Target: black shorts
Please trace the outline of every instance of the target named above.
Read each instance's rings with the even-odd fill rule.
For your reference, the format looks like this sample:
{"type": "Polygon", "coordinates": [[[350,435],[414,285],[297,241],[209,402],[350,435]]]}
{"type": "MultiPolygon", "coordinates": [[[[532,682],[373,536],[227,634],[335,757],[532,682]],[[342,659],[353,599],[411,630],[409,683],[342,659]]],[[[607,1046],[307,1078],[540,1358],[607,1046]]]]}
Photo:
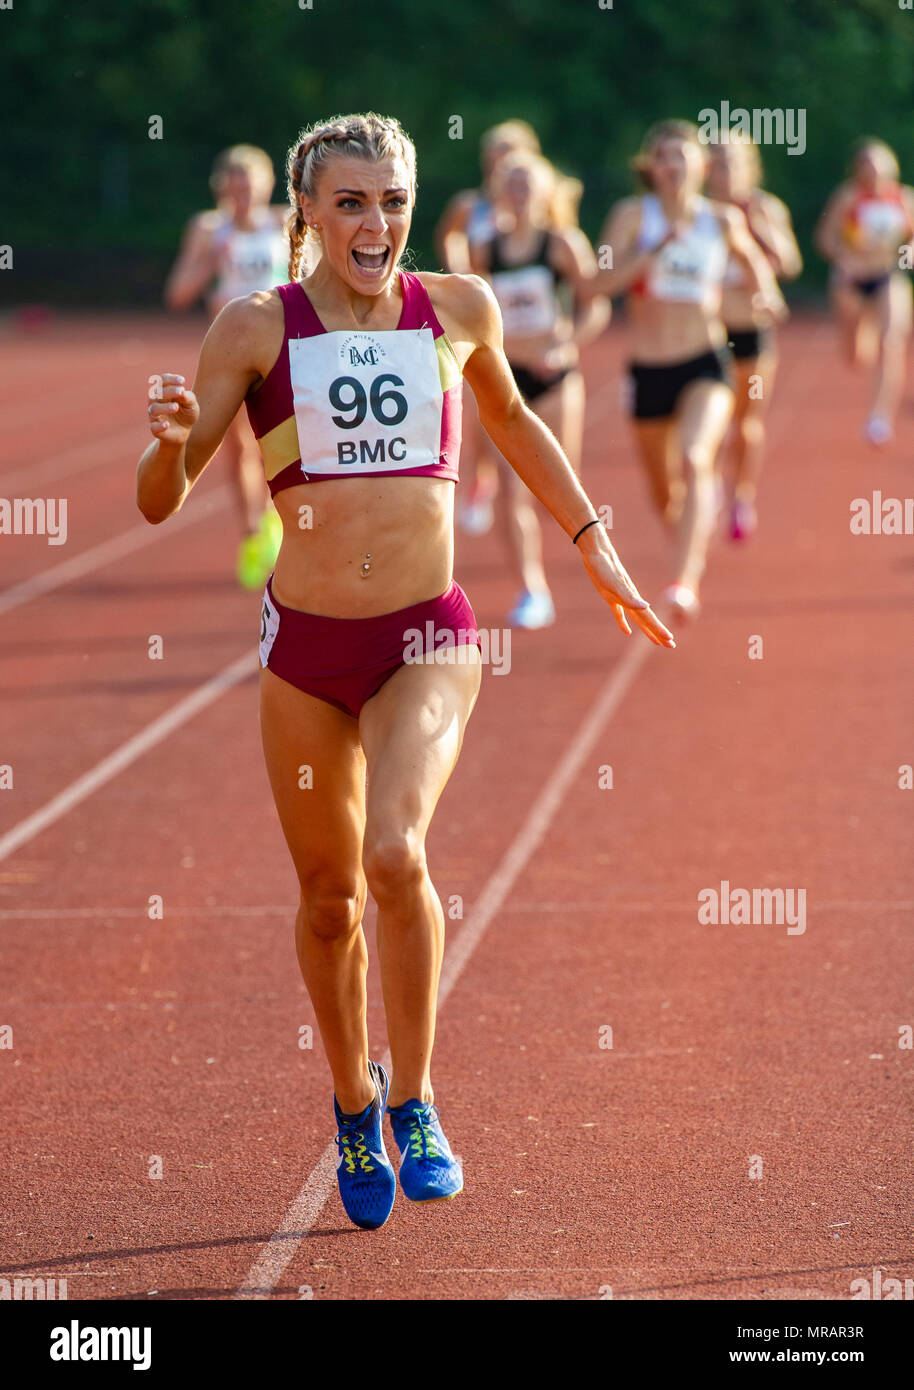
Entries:
{"type": "Polygon", "coordinates": [[[882,290],[890,281],[892,272],[887,272],[871,279],[861,280],[851,280],[850,285],[865,298],[872,298],[882,290]]]}
{"type": "Polygon", "coordinates": [[[673,415],[679,398],[684,388],[694,381],[703,379],[721,382],[732,389],[730,355],[726,349],[716,349],[683,362],[661,365],[647,365],[630,363],[629,368],[633,392],[632,415],[637,419],[660,419],[673,415]]]}
{"type": "Polygon", "coordinates": [[[728,345],[735,360],[745,360],[757,358],[773,347],[773,339],[770,329],[764,328],[755,328],[747,330],[738,330],[727,328],[728,340],[728,345]]]}
{"type": "Polygon", "coordinates": [[[516,383],[523,399],[528,404],[545,394],[564,379],[574,369],[570,367],[543,377],[522,366],[509,363],[516,383]]]}

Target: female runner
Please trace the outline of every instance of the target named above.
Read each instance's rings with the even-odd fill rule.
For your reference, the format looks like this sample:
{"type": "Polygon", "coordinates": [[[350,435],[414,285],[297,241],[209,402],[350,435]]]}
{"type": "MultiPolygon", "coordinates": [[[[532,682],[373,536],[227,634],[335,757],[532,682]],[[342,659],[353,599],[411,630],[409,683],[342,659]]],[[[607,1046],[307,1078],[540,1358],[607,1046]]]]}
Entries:
{"type": "MultiPolygon", "coordinates": [[[[493,183],[502,229],[472,248],[471,267],[490,281],[501,311],[505,351],[522,397],[555,434],[576,472],[580,470],[585,402],[584,380],[578,368],[578,346],[599,334],[609,318],[609,300],[592,300],[576,315],[577,294],[596,269],[596,259],[587,238],[577,225],[577,208],[582,190],[580,182],[563,176],[542,156],[520,152],[503,157],[493,183]]],[[[517,474],[508,469],[499,492],[506,537],[521,591],[507,621],[514,626],[537,629],[554,621],[555,609],[543,567],[541,532],[534,499],[517,474]]]]}
{"type": "MultiPolygon", "coordinates": [[[[758,308],[747,285],[744,266],[732,256],[728,259],[723,281],[722,314],[733,359],[735,393],[733,454],[734,460],[733,494],[729,534],[734,541],[748,538],[757,529],[756,496],[765,443],[765,416],[770,403],[777,366],[776,331],[770,311],[758,308]]],[[[779,280],[795,278],[802,271],[802,257],[794,235],[789,211],[782,201],[759,187],[762,171],[757,145],[736,136],[727,141],[711,145],[707,190],[713,200],[734,205],[744,213],[750,231],[779,280]]]]}
{"type": "Polygon", "coordinates": [[[700,193],[706,174],[706,150],[693,123],[675,120],[660,122],[648,131],[635,165],[649,192],[623,201],[610,212],[601,241],[612,249],[613,267],[599,270],[591,282],[592,293],[629,293],[633,354],[630,371],[636,439],[656,510],[677,538],[675,580],[663,593],[674,612],[693,618],[700,612],[699,588],[716,519],[714,460],[730,420],[733,404],[725,330],[720,318],[721,283],[729,254],[745,267],[749,292],[760,294],[760,304],[780,315],[784,303],[767,261],[751,237],[743,214],[736,208],[709,202],[700,193]]]}
{"type": "Polygon", "coordinates": [[[472,608],[452,576],[454,482],[458,471],[461,371],[477,397],[482,425],[576,546],[589,577],[626,633],[633,621],[657,646],[674,646],[672,636],[638,595],[557,442],[521,399],[502,350],[499,313],[488,286],[474,276],[400,272],[416,196],[414,146],[395,120],[372,114],[337,117],[306,130],[289,152],[288,171],[292,206],[290,283],[231,302],[215,320],[203,345],[193,390],[169,373],[164,398],[148,406],[153,441],[138,464],[138,505],[150,522],[161,522],[179,510],[245,401],[284,528],[283,546],[264,596],[261,627],[261,723],[266,762],[280,821],[299,878],[301,898],[296,924],[298,956],[334,1080],[341,1201],[356,1226],[383,1225],[393,1206],[396,1179],[381,1136],[385,1103],[401,1153],[400,1182],[407,1197],[420,1202],[457,1194],[464,1180],[437,1118],[430,1069],[444,937],[443,910],[427,869],[425,841],[432,813],[455,764],[482,673],[472,608]],[[378,905],[377,933],[393,1076],[369,1057],[366,1027],[366,946],[361,924],[368,890],[378,905]],[[321,260],[303,283],[296,279],[306,236],[319,241],[321,260]],[[313,770],[309,791],[298,786],[305,763],[313,770]]]}
{"type": "Polygon", "coordinates": [[[914,232],[914,189],[899,184],[899,165],[893,150],[881,140],[865,139],[855,147],[847,180],[830,197],[816,232],[816,246],[832,267],[830,290],[845,356],[850,365],[876,363],[872,408],[863,428],[868,441],[876,446],[888,443],[893,435],[895,417],[903,389],[907,348],[912,326],[912,294],[910,282],[901,269],[902,257],[914,232]]]}
{"type": "MultiPolygon", "coordinates": [[[[442,265],[449,271],[463,273],[470,272],[473,246],[492,237],[498,231],[493,193],[493,181],[500,163],[507,156],[519,151],[539,152],[540,144],[537,134],[526,121],[516,119],[500,123],[483,133],[480,143],[481,187],[457,193],[448,204],[435,230],[435,245],[442,265]]],[[[457,520],[463,530],[472,535],[485,534],[493,524],[498,478],[495,461],[486,453],[479,455],[480,429],[475,404],[470,397],[464,418],[462,451],[467,501],[458,507],[457,520]]]]}
{"type": "MultiPolygon", "coordinates": [[[[270,206],[275,179],[272,161],[265,151],[249,145],[236,145],[219,154],[209,182],[219,207],[198,214],[188,223],[178,258],[166,282],[165,297],[170,310],[186,310],[206,293],[208,310],[212,319],[231,299],[274,286],[285,279],[290,245],[284,227],[288,211],[287,205],[270,206]]],[[[274,565],[283,531],[263,479],[261,460],[248,424],[240,412],[225,434],[224,447],[240,514],[242,534],[237,563],[238,578],[244,587],[260,589],[274,565]]]]}

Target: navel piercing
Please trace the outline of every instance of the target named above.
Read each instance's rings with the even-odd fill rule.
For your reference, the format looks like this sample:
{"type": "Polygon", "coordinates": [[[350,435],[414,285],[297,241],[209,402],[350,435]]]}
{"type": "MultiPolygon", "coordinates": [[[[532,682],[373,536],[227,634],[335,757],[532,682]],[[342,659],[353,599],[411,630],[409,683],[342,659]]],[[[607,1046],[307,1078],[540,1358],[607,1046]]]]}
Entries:
{"type": "Polygon", "coordinates": [[[367,576],[371,569],[370,559],[371,561],[371,552],[367,552],[365,561],[361,564],[361,572],[363,577],[367,576]]]}

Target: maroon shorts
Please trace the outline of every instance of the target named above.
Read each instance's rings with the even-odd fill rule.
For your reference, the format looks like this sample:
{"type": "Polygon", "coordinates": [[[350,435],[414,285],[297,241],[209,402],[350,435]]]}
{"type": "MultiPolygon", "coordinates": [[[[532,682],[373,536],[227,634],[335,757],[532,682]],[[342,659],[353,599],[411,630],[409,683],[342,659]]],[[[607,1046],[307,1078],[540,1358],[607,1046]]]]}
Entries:
{"type": "Polygon", "coordinates": [[[401,666],[417,660],[427,652],[462,645],[480,645],[474,613],[462,588],[454,580],[442,595],[395,611],[367,618],[340,619],[289,608],[275,600],[269,579],[265,589],[261,619],[260,664],[307,694],[322,699],[356,718],[363,706],[401,666]]]}

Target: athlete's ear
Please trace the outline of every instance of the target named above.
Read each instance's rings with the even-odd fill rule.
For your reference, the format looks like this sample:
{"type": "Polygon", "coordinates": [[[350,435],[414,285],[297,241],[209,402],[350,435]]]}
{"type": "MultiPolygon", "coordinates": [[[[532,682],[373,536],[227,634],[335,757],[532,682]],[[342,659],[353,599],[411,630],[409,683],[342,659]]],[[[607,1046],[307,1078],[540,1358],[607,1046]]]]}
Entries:
{"type": "Polygon", "coordinates": [[[306,225],[316,230],[314,207],[313,200],[303,193],[299,194],[299,205],[306,225]]]}

